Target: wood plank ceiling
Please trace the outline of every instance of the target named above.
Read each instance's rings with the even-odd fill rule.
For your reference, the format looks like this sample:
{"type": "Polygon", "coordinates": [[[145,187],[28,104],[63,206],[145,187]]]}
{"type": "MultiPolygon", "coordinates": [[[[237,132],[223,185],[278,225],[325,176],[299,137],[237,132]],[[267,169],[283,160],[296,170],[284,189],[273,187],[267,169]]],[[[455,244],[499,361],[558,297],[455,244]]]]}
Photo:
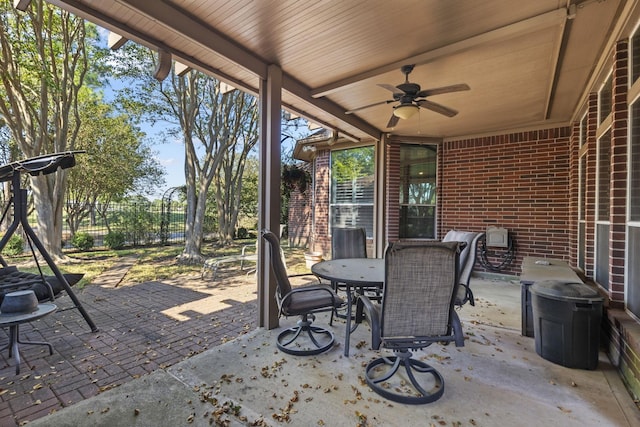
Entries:
{"type": "Polygon", "coordinates": [[[155,49],[166,49],[175,59],[212,74],[237,87],[256,92],[269,64],[278,64],[284,72],[283,101],[287,108],[356,139],[377,138],[384,132],[402,135],[450,138],[570,124],[583,99],[586,87],[592,83],[600,55],[607,46],[614,24],[629,0],[526,0],[514,5],[513,0],[397,0],[235,0],[50,0],[55,3],[126,37],[155,49]],[[429,100],[460,111],[453,119],[424,109],[391,129],[386,128],[394,103],[380,105],[346,115],[345,111],[392,98],[392,93],[377,84],[397,85],[405,80],[399,68],[405,64],[417,64],[408,78],[426,89],[466,82],[471,90],[431,96],[429,100]]]}

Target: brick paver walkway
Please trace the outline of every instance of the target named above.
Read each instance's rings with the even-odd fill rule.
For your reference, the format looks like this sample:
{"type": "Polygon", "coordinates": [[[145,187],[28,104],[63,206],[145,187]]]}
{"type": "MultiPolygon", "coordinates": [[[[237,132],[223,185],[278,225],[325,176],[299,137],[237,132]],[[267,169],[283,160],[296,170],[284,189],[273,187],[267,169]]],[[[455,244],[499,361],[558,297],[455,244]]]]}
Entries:
{"type": "MultiPolygon", "coordinates": [[[[255,285],[252,276],[241,275],[229,280],[209,282],[194,276],[138,284],[114,283],[120,281],[124,266],[120,265],[117,275],[111,269],[92,284],[75,292],[100,331],[93,333],[78,310],[59,311],[40,320],[21,326],[21,338],[26,341],[48,341],[53,345],[54,353],[51,357],[46,348],[39,346],[21,346],[22,362],[20,375],[16,376],[14,361],[5,350],[0,355],[0,427],[12,427],[25,424],[59,409],[146,374],[166,367],[254,329],[257,316],[255,285]]],[[[67,295],[55,301],[60,309],[73,306],[67,295]]],[[[8,329],[0,331],[0,347],[8,341],[8,329]]]]}

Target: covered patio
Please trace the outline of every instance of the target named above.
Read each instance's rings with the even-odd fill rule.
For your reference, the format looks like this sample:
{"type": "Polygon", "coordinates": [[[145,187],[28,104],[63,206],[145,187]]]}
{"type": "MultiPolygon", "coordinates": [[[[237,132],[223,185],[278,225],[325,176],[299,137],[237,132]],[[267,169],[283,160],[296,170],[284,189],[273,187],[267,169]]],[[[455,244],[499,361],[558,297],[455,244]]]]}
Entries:
{"type": "MultiPolygon", "coordinates": [[[[481,231],[489,225],[509,226],[520,244],[510,274],[518,274],[523,256],[562,258],[581,271],[607,299],[605,327],[609,359],[635,394],[640,390],[638,355],[640,304],[640,267],[636,266],[639,244],[638,162],[639,144],[635,123],[640,113],[635,103],[640,93],[637,46],[640,6],[636,0],[539,0],[522,2],[516,9],[510,0],[470,1],[278,1],[170,0],[154,2],[143,0],[50,0],[112,31],[113,47],[128,39],[157,51],[161,63],[176,63],[213,75],[233,87],[260,95],[261,115],[259,228],[278,229],[280,220],[281,110],[301,115],[327,130],[330,135],[312,158],[326,166],[335,148],[373,146],[376,166],[373,218],[372,256],[381,257],[386,244],[398,237],[397,184],[401,144],[437,146],[438,194],[436,239],[452,228],[481,231]],[[429,89],[465,84],[471,89],[436,94],[412,117],[388,126],[395,107],[408,102],[413,110],[418,100],[395,100],[388,87],[404,82],[401,66],[415,64],[409,80],[429,89]]],[[[520,424],[525,413],[535,425],[552,407],[565,423],[630,425],[614,388],[599,389],[608,382],[606,357],[598,372],[581,372],[580,380],[556,380],[557,367],[547,362],[532,367],[535,354],[522,338],[499,325],[483,326],[487,319],[466,319],[469,346],[458,352],[451,349],[437,350],[446,375],[451,381],[448,419],[473,425],[504,416],[497,424],[520,424]],[[486,399],[497,406],[495,416],[476,409],[465,414],[456,411],[471,404],[486,406],[486,399]],[[464,369],[477,360],[483,376],[465,378],[464,369]],[[573,408],[562,403],[567,396],[584,404],[573,408]],[[594,397],[580,385],[592,378],[589,388],[599,391],[594,397]],[[481,391],[469,387],[479,380],[486,385],[481,391]],[[509,401],[522,398],[514,408],[509,401]]],[[[221,358],[206,362],[214,377],[205,377],[186,361],[172,377],[189,386],[221,379],[215,365],[247,370],[259,366],[238,363],[238,345],[248,360],[265,352],[272,355],[272,330],[286,323],[278,320],[268,254],[260,246],[258,265],[257,331],[251,337],[218,350],[221,358]]],[[[249,372],[228,371],[235,376],[226,385],[248,392],[249,372]]],[[[318,218],[324,238],[330,226],[329,200],[318,218]]],[[[356,398],[353,375],[339,405],[356,398]]],[[[368,391],[358,388],[363,397],[361,413],[369,420],[384,415],[367,415],[368,391]]],[[[285,408],[294,394],[282,393],[273,409],[285,408]]],[[[327,361],[319,356],[295,363],[297,368],[327,361]]],[[[357,357],[349,359],[343,377],[359,365],[357,357]]],[[[406,419],[410,411],[395,407],[401,413],[391,420],[406,419]]],[[[192,399],[201,420],[206,408],[192,399]]],[[[294,368],[293,359],[285,358],[284,369],[294,368]]],[[[318,381],[304,381],[311,388],[322,387],[318,381]]],[[[507,301],[497,300],[495,304],[506,311],[507,301]]],[[[255,408],[251,413],[264,415],[265,409],[255,408]]],[[[436,416],[439,407],[426,408],[436,416]]]]}

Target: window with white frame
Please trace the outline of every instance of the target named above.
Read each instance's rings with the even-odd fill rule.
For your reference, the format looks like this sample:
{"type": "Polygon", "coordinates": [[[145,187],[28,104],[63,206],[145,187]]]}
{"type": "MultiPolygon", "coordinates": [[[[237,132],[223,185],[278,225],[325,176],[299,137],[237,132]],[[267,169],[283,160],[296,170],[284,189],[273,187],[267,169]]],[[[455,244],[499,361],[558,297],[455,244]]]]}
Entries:
{"type": "Polygon", "coordinates": [[[628,164],[628,182],[627,237],[627,256],[626,263],[627,267],[626,294],[626,306],[634,315],[640,318],[640,264],[637,259],[640,259],[640,99],[638,99],[630,105],[630,127],[631,133],[630,138],[628,164]]]}
{"type": "Polygon", "coordinates": [[[430,145],[401,144],[400,149],[400,180],[399,203],[400,208],[399,225],[399,238],[436,238],[436,187],[437,157],[437,146],[430,145]]]}
{"type": "Polygon", "coordinates": [[[597,193],[596,220],[596,226],[595,269],[595,277],[597,282],[607,290],[609,287],[609,242],[610,220],[610,190],[611,168],[611,130],[609,129],[597,140],[597,174],[596,189],[597,193]]]}
{"type": "Polygon", "coordinates": [[[598,124],[602,124],[612,111],[612,75],[610,74],[605,81],[603,85],[598,93],[598,124]]]}
{"type": "Polygon", "coordinates": [[[636,31],[631,40],[631,84],[635,83],[640,77],[640,31],[636,31]]]}
{"type": "Polygon", "coordinates": [[[374,146],[368,146],[349,149],[332,151],[331,156],[330,220],[330,227],[362,227],[366,229],[367,237],[372,238],[373,234],[375,172],[374,146]]]}

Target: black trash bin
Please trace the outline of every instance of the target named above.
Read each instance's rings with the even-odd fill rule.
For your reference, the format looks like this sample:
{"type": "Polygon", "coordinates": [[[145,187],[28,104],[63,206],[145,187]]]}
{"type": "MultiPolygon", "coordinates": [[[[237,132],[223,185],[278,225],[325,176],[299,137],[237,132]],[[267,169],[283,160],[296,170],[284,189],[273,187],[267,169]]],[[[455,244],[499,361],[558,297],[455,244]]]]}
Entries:
{"type": "Polygon", "coordinates": [[[583,283],[569,283],[554,281],[539,281],[530,287],[532,303],[535,343],[536,352],[542,357],[550,361],[570,368],[589,369],[596,369],[598,362],[599,342],[603,305],[603,299],[595,289],[583,283]]]}

